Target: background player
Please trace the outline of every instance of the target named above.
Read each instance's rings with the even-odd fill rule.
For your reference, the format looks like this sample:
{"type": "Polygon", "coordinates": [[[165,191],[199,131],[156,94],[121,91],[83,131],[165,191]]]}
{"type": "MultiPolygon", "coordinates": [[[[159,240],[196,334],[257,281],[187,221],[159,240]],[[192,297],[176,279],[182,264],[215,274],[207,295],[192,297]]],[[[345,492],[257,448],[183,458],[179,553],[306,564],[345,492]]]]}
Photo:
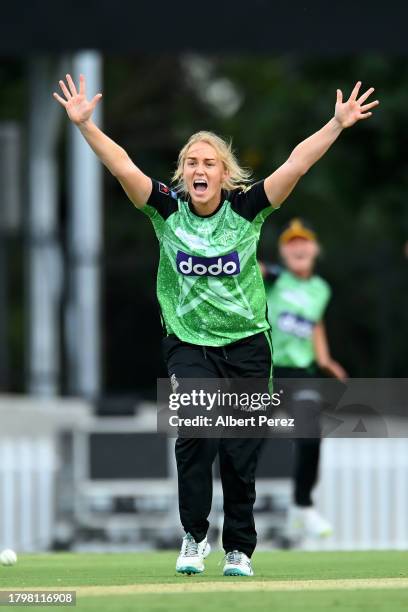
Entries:
{"type": "MultiPolygon", "coordinates": [[[[309,224],[300,219],[293,219],[283,230],[279,239],[279,251],[284,267],[262,265],[266,285],[269,319],[272,326],[274,354],[274,378],[311,378],[321,376],[320,370],[341,380],[348,376],[342,366],[331,357],[323,320],[331,292],[328,283],[313,272],[319,251],[316,234],[309,224]]],[[[288,535],[290,539],[297,540],[306,536],[319,537],[330,535],[331,527],[327,520],[321,516],[313,506],[312,491],[317,481],[321,438],[295,438],[294,505],[290,510],[288,517],[288,535]]],[[[293,407],[295,416],[301,414],[303,418],[315,419],[316,407],[305,401],[297,401],[293,407]]]]}

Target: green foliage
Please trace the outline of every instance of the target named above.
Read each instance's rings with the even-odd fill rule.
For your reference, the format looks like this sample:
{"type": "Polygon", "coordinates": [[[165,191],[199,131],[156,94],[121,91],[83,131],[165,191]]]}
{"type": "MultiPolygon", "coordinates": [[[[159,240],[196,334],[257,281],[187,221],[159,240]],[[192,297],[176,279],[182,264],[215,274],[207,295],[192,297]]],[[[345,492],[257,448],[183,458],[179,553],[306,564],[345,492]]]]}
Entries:
{"type": "MultiPolygon", "coordinates": [[[[226,78],[234,85],[242,100],[239,110],[226,119],[203,102],[202,91],[183,78],[183,68],[172,61],[172,80],[169,86],[166,73],[158,74],[153,60],[148,60],[156,76],[156,85],[162,84],[162,110],[150,114],[151,124],[143,126],[155,143],[163,111],[167,118],[167,146],[152,154],[149,138],[135,159],[148,173],[165,179],[170,175],[179,149],[188,135],[200,129],[211,129],[225,136],[232,136],[235,149],[242,163],[253,168],[256,180],[265,177],[283,162],[297,143],[321,127],[333,114],[337,87],[347,96],[357,79],[367,87],[374,85],[381,103],[373,118],[346,131],[327,154],[302,180],[280,211],[270,217],[260,245],[261,257],[276,259],[276,236],[280,227],[295,214],[311,220],[317,228],[323,248],[319,270],[333,286],[334,298],[328,312],[328,326],[333,352],[353,376],[404,376],[405,359],[401,338],[407,335],[406,298],[403,289],[407,263],[403,254],[403,245],[408,235],[408,214],[406,200],[408,178],[404,136],[407,122],[406,101],[408,70],[405,59],[365,55],[340,58],[292,57],[212,57],[211,79],[226,78]]],[[[123,108],[123,122],[130,114],[123,108]]],[[[105,86],[109,88],[109,72],[105,86]]]]}
{"type": "MultiPolygon", "coordinates": [[[[268,219],[260,246],[261,257],[275,260],[277,230],[292,216],[303,215],[315,224],[324,250],[318,270],[333,286],[334,296],[328,312],[328,327],[333,353],[353,376],[405,376],[405,339],[408,335],[407,264],[402,248],[408,236],[408,156],[406,152],[408,71],[407,59],[368,54],[344,57],[284,56],[207,57],[207,79],[200,84],[189,75],[184,57],[164,55],[105,58],[103,97],[104,129],[122,145],[146,173],[167,182],[172,174],[180,147],[193,132],[206,128],[231,138],[242,163],[253,168],[255,179],[263,178],[284,162],[296,144],[331,119],[338,86],[346,96],[357,79],[367,86],[374,85],[381,103],[373,118],[346,131],[322,160],[303,178],[283,207],[268,219]],[[211,84],[225,78],[239,94],[240,105],[235,114],[221,113],[205,98],[211,84]]],[[[158,246],[148,219],[134,209],[115,180],[105,172],[104,330],[106,391],[152,390],[160,363],[160,334],[158,312],[155,302],[155,286],[158,246]]],[[[0,119],[26,119],[28,96],[25,63],[19,59],[0,63],[0,119]]],[[[20,307],[11,320],[15,356],[20,354],[24,344],[20,307]]],[[[66,217],[64,192],[61,197],[62,222],[66,217]]],[[[62,146],[58,153],[63,168],[62,146]]]]}

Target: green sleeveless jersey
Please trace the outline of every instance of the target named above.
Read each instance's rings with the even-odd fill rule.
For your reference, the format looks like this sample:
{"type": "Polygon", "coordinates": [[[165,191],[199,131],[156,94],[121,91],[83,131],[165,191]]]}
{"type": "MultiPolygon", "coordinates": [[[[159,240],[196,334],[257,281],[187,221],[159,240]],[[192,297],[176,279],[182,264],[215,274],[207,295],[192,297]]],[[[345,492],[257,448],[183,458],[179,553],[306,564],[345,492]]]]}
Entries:
{"type": "Polygon", "coordinates": [[[302,279],[287,271],[283,271],[272,284],[267,283],[267,297],[269,320],[271,324],[274,350],[274,366],[308,368],[315,360],[315,356],[312,338],[313,328],[322,318],[331,294],[329,286],[323,279],[316,275],[306,279],[302,279]]]}
{"type": "Polygon", "coordinates": [[[191,204],[181,199],[163,183],[153,181],[153,189],[147,204],[141,209],[151,220],[160,245],[160,259],[157,281],[157,293],[165,329],[168,334],[175,334],[180,340],[197,345],[222,346],[269,329],[266,313],[266,301],[264,285],[256,257],[256,252],[262,224],[273,209],[265,194],[263,181],[255,184],[248,188],[223,191],[221,204],[212,215],[203,217],[194,212],[191,204]]]}

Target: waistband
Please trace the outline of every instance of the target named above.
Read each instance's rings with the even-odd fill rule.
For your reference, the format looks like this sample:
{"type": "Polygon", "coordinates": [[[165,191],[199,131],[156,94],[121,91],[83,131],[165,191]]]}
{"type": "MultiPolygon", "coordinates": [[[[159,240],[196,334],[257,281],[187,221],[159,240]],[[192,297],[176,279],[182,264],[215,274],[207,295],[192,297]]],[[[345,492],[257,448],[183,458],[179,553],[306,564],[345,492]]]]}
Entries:
{"type": "Polygon", "coordinates": [[[186,342],[180,339],[174,334],[170,334],[166,337],[173,338],[182,344],[189,347],[201,349],[204,357],[206,360],[208,351],[216,352],[217,353],[221,353],[224,359],[228,360],[228,350],[235,347],[247,344],[252,341],[256,338],[263,336],[269,332],[261,332],[254,334],[222,346],[200,345],[186,342]]]}

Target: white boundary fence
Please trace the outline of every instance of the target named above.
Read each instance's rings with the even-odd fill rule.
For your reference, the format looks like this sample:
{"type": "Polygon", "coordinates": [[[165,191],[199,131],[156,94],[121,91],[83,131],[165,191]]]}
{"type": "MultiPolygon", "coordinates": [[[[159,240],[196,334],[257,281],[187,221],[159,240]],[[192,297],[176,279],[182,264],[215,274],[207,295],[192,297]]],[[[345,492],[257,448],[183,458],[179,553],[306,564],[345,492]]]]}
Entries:
{"type": "Polygon", "coordinates": [[[19,436],[7,438],[2,436],[0,450],[0,489],[1,493],[0,520],[1,529],[0,538],[1,546],[15,548],[20,551],[46,550],[50,544],[53,534],[53,515],[55,486],[56,457],[54,440],[49,437],[41,436],[31,439],[25,436],[19,436]]]}
{"type": "MultiPolygon", "coordinates": [[[[91,416],[91,405],[78,400],[49,399],[39,400],[23,397],[0,396],[0,548],[10,547],[22,552],[47,550],[52,543],[55,532],[57,481],[61,464],[60,433],[73,431],[75,440],[85,440],[90,433],[101,428],[111,430],[114,422],[91,416]]],[[[326,541],[307,545],[309,549],[332,550],[395,549],[408,549],[408,439],[398,438],[388,439],[340,438],[323,440],[320,481],[315,496],[318,508],[334,525],[334,535],[326,541]]],[[[76,468],[74,497],[77,519],[86,523],[87,512],[82,504],[86,497],[100,494],[102,488],[108,495],[135,494],[142,492],[158,497],[169,490],[177,498],[173,456],[169,456],[170,467],[168,480],[151,482],[144,480],[95,482],[90,480],[86,465],[87,455],[81,445],[75,444],[74,451],[76,468]]],[[[134,431],[155,431],[155,419],[152,411],[151,421],[141,428],[141,418],[134,418],[134,431]]],[[[280,486],[279,482],[258,480],[258,492],[261,494],[280,486]]],[[[178,523],[177,508],[170,505],[167,520],[172,524],[178,523]]],[[[268,525],[268,516],[262,516],[263,525],[268,525]]],[[[95,522],[95,516],[88,515],[88,521],[95,522]]],[[[133,430],[126,421],[126,431],[133,430]]],[[[138,519],[135,515],[132,520],[137,523],[138,519]]],[[[218,482],[213,493],[217,494],[218,482]]],[[[120,422],[119,418],[115,423],[117,428],[120,422]]]]}
{"type": "Polygon", "coordinates": [[[74,400],[50,399],[40,400],[22,397],[0,396],[0,549],[9,547],[21,552],[41,551],[49,548],[54,537],[56,500],[56,479],[59,466],[58,437],[60,433],[82,427],[89,417],[90,408],[86,403],[74,400]]]}
{"type": "Polygon", "coordinates": [[[334,526],[334,535],[322,543],[308,548],[328,550],[408,549],[408,439],[400,438],[385,439],[343,438],[323,440],[319,487],[316,490],[316,499],[318,507],[334,526]]]}

